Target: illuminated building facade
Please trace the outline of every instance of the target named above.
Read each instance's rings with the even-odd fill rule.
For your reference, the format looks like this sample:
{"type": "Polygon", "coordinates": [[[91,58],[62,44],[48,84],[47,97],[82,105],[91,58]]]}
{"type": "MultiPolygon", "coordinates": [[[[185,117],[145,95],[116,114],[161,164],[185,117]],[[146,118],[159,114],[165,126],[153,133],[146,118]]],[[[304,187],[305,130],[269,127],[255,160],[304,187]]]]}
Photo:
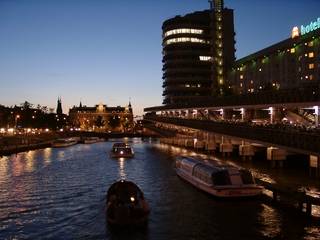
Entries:
{"type": "Polygon", "coordinates": [[[236,61],[234,66],[228,75],[228,79],[235,93],[241,94],[258,92],[267,90],[290,89],[295,89],[308,88],[319,89],[320,84],[320,18],[313,23],[307,26],[296,27],[292,28],[291,37],[236,61]]]}
{"type": "Polygon", "coordinates": [[[214,8],[208,10],[191,13],[184,16],[179,16],[166,20],[162,25],[163,35],[163,103],[168,104],[190,102],[194,98],[223,94],[223,88],[225,84],[225,78],[226,72],[232,65],[235,60],[233,10],[224,8],[222,0],[217,0],[213,3],[214,8]]]}
{"type": "Polygon", "coordinates": [[[103,132],[107,131],[116,132],[128,132],[132,131],[133,127],[133,113],[130,101],[126,107],[116,106],[118,107],[108,107],[104,104],[100,104],[93,107],[82,106],[81,102],[79,107],[74,106],[73,108],[69,109],[69,117],[72,127],[79,128],[84,131],[98,131],[103,132]]]}

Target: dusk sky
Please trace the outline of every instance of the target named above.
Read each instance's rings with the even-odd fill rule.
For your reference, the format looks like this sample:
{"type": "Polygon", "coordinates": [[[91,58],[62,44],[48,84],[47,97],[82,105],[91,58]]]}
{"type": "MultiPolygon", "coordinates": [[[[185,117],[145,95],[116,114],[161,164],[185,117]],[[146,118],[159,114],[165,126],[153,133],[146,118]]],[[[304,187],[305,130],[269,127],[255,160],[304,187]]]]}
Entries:
{"type": "MultiPolygon", "coordinates": [[[[55,108],[58,95],[62,98],[64,112],[74,105],[78,105],[81,99],[84,105],[91,106],[103,102],[109,106],[126,105],[131,97],[135,115],[141,115],[144,107],[162,105],[162,64],[161,27],[163,21],[176,15],[183,15],[190,12],[207,9],[209,5],[207,0],[163,0],[155,1],[135,0],[11,0],[0,0],[0,104],[9,106],[27,101],[55,108]]],[[[236,57],[240,58],[289,37],[292,27],[310,23],[320,17],[320,0],[225,0],[225,6],[234,10],[236,37],[236,57]]]]}

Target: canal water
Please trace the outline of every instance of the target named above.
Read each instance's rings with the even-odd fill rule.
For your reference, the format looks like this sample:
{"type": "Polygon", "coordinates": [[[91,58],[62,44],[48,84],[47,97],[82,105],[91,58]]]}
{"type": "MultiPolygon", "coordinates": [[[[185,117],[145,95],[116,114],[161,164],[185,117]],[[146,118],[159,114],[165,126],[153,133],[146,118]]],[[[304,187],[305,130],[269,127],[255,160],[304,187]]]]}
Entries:
{"type": "Polygon", "coordinates": [[[320,239],[320,222],[309,221],[293,211],[289,211],[258,199],[234,200],[220,200],[199,191],[176,176],[174,169],[174,157],[182,152],[149,140],[145,141],[138,139],[129,139],[135,149],[135,157],[131,159],[110,159],[109,154],[113,141],[103,142],[89,145],[79,144],[71,147],[58,149],[48,148],[0,158],[0,239],[140,239],[163,239],[167,240],[184,239],[217,239],[291,239],[320,239]],[[105,220],[105,197],[108,187],[114,182],[121,179],[130,180],[138,184],[143,191],[152,209],[147,228],[139,231],[125,230],[115,232],[110,230],[105,220]]]}

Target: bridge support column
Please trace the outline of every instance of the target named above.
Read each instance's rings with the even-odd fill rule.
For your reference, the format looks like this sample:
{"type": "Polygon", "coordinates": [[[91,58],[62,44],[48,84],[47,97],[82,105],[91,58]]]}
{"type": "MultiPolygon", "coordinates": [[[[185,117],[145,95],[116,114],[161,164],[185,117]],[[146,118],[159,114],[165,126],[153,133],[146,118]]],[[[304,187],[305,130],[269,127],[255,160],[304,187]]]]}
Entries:
{"type": "Polygon", "coordinates": [[[230,156],[231,152],[233,151],[233,147],[231,143],[222,136],[221,139],[221,141],[219,149],[223,156],[225,157],[226,155],[230,156]]]}
{"type": "Polygon", "coordinates": [[[254,155],[254,151],[253,146],[249,144],[245,144],[245,142],[244,142],[240,145],[239,146],[239,155],[242,156],[242,159],[245,160],[247,159],[252,160],[252,158],[254,155]]]}
{"type": "Polygon", "coordinates": [[[283,163],[286,158],[287,153],[286,152],[285,150],[273,147],[268,147],[267,150],[267,159],[271,161],[271,163],[272,167],[276,167],[278,162],[278,166],[280,167],[283,167],[283,163]]]}
{"type": "Polygon", "coordinates": [[[310,154],[309,169],[309,175],[311,176],[316,175],[314,176],[318,178],[320,175],[320,160],[319,156],[311,155],[310,154]]]}
{"type": "Polygon", "coordinates": [[[319,107],[318,106],[314,106],[314,110],[315,120],[315,126],[318,127],[319,125],[319,107]]]}

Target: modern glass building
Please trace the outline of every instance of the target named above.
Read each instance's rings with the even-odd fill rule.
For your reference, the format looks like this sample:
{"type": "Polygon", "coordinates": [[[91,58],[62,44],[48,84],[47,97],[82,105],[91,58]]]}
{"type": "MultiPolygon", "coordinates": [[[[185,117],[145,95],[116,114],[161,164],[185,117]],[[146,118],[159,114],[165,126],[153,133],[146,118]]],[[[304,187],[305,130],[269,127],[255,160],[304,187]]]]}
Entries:
{"type": "Polygon", "coordinates": [[[312,28],[309,26],[294,27],[291,33],[291,37],[236,61],[234,67],[228,74],[228,79],[235,93],[241,94],[259,92],[269,90],[310,88],[319,89],[320,83],[320,17],[312,23],[312,28]]]}
{"type": "Polygon", "coordinates": [[[169,104],[189,102],[193,99],[215,95],[224,93],[226,72],[230,69],[235,60],[233,10],[223,8],[223,0],[217,0],[213,9],[191,13],[184,16],[179,16],[169,19],[164,22],[162,27],[163,33],[163,98],[163,104],[169,104]]]}

